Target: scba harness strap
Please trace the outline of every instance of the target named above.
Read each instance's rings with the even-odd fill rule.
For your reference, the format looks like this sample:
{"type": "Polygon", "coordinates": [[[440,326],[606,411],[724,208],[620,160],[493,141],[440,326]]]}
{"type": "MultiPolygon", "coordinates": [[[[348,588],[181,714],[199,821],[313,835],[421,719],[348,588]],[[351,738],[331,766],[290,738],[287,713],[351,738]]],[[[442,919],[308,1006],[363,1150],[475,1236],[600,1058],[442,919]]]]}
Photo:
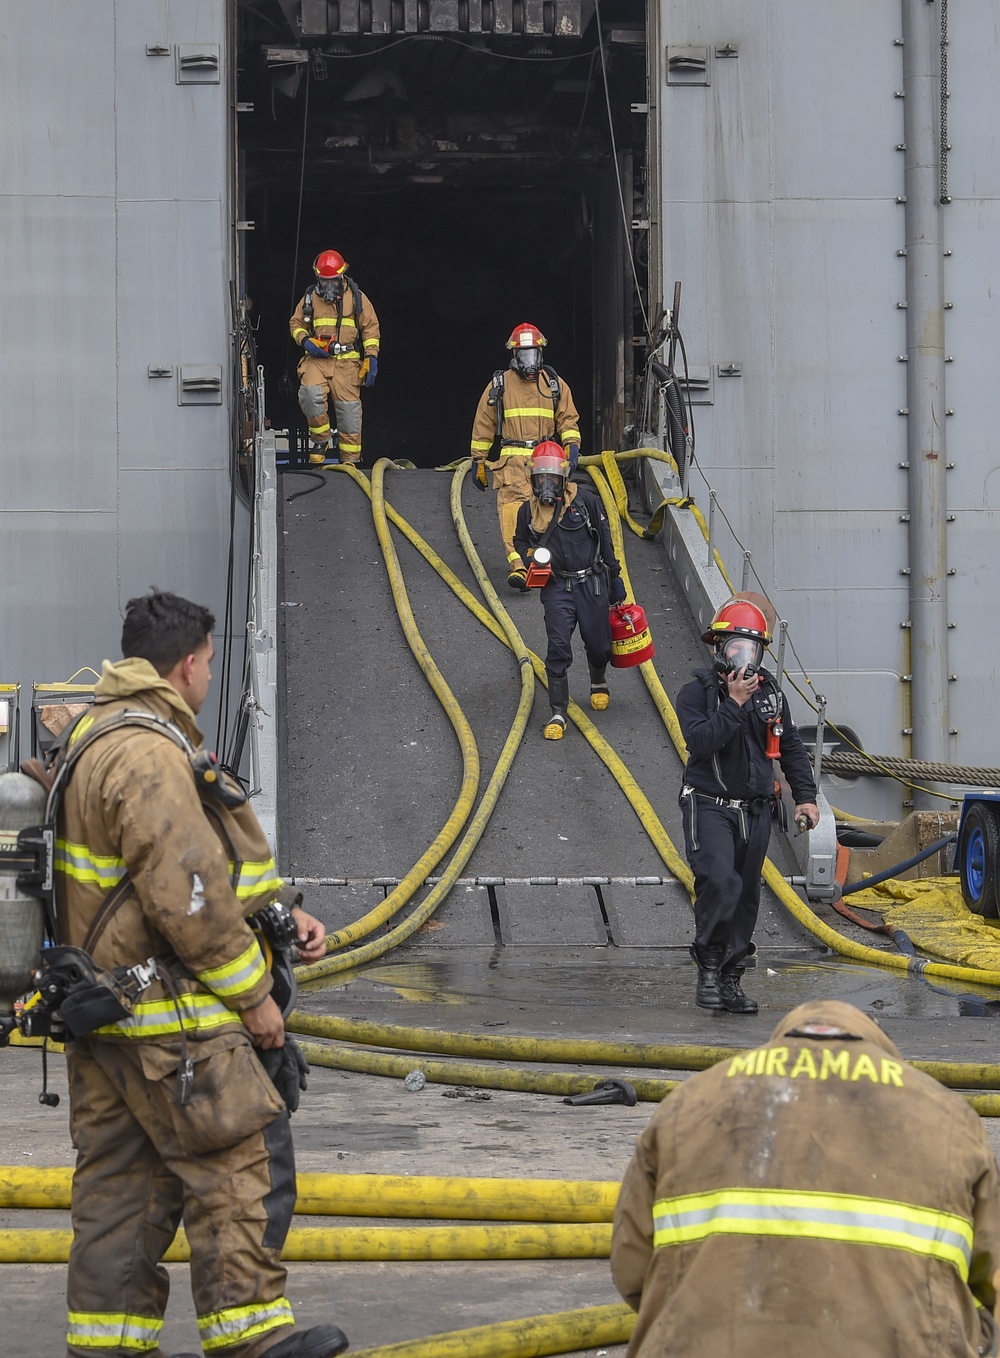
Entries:
{"type": "MultiPolygon", "coordinates": [[[[345,280],[351,292],[356,331],[355,340],[351,345],[343,345],[339,343],[341,326],[343,318],[343,289],[339,292],[336,300],[337,310],[337,345],[331,347],[335,352],[345,352],[353,348],[363,357],[363,343],[360,331],[360,318],[362,306],[362,296],[360,286],[348,276],[345,280]]],[[[316,284],[307,286],[304,298],[303,309],[303,318],[311,336],[315,333],[313,323],[315,309],[313,299],[316,288],[316,284]]]]}
{"type": "Polygon", "coordinates": [[[601,554],[601,542],[599,530],[594,524],[585,501],[578,494],[569,509],[576,508],[583,522],[575,526],[566,523],[564,518],[559,525],[569,532],[575,532],[585,528],[589,531],[593,544],[591,564],[582,570],[569,572],[554,570],[554,574],[565,583],[566,591],[572,590],[573,584],[581,582],[591,577],[595,577],[595,595],[599,597],[601,593],[600,577],[607,567],[601,554]]]}
{"type": "Polygon", "coordinates": [[[142,709],[126,709],[101,722],[88,710],[63,730],[50,753],[47,772],[52,775],[47,799],[44,825],[20,832],[47,859],[21,882],[44,900],[52,945],[44,949],[37,982],[41,1003],[26,1010],[26,1023],[45,1026],[55,1010],[70,1037],[78,1038],[131,1015],[137,1000],[155,979],[162,981],[174,1003],[180,1030],[182,1054],[178,1078],[178,1102],[189,1101],[193,1067],[189,1059],[177,988],[169,967],[178,959],[151,957],[131,967],[101,968],[93,961],[93,951],[117,910],[134,894],[135,887],[127,871],[102,901],[79,948],[61,944],[54,902],[55,856],[58,812],[75,768],[84,752],[104,736],[126,727],[146,729],[171,740],[187,756],[200,793],[216,797],[233,807],[246,801],[244,790],[214,767],[216,756],[198,749],[175,723],[142,709]]]}
{"type": "MultiPolygon", "coordinates": [[[[503,439],[502,430],[504,418],[505,374],[511,369],[502,369],[494,372],[487,402],[488,406],[495,408],[497,437],[503,439]]],[[[542,365],[539,370],[539,375],[544,374],[548,380],[550,394],[553,404],[553,434],[556,433],[556,414],[561,398],[561,388],[557,373],[550,365],[542,365]]],[[[510,446],[533,447],[538,445],[524,442],[520,443],[508,439],[510,446]]]]}

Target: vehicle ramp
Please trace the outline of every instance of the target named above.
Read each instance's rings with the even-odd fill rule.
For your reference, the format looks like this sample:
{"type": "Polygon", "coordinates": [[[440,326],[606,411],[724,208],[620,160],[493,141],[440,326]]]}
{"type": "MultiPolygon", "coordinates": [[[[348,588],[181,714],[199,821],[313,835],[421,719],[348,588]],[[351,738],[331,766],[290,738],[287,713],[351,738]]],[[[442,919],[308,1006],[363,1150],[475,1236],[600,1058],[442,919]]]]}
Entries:
{"type": "MultiPolygon", "coordinates": [[[[316,474],[283,473],[279,485],[279,694],[279,856],[282,872],[308,886],[310,905],[332,929],[365,915],[413,867],[446,822],[462,783],[462,758],[456,733],[410,650],[396,612],[369,498],[351,476],[332,468],[316,474]]],[[[441,947],[686,948],[693,934],[689,894],[662,858],[618,782],[573,724],[558,743],[541,739],[549,708],[544,687],[536,681],[533,713],[495,809],[461,876],[414,941],[441,947]]],[[[392,533],[410,606],[421,636],[473,728],[481,762],[480,788],[485,787],[514,720],[521,688],[517,661],[509,648],[490,633],[395,526],[392,533]]],[[[611,707],[592,714],[586,660],[578,636],[570,683],[572,693],[624,764],[683,858],[683,838],[677,801],[682,765],[637,668],[609,671],[611,707]]],[[[656,647],[654,666],[670,699],[706,655],[666,555],[658,544],[626,532],[625,551],[634,594],[645,610],[656,647]]],[[[385,498],[478,599],[483,598],[459,540],[450,505],[452,472],[388,468],[384,481],[385,498]]],[[[509,591],[493,493],[482,494],[465,478],[460,501],[475,550],[529,649],[544,658],[545,636],[539,599],[509,591]]],[[[758,938],[775,947],[815,947],[815,941],[765,892],[758,938]]]]}

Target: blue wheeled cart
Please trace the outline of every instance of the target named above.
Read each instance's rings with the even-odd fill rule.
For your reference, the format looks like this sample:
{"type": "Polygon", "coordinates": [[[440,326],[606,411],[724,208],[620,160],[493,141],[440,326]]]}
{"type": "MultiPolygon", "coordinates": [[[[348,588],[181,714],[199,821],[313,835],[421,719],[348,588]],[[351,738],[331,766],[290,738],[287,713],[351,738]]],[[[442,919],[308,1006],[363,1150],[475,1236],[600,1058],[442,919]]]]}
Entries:
{"type": "Polygon", "coordinates": [[[955,866],[960,876],[963,897],[971,912],[994,919],[1000,914],[1000,789],[983,789],[966,793],[959,821],[955,866]]]}

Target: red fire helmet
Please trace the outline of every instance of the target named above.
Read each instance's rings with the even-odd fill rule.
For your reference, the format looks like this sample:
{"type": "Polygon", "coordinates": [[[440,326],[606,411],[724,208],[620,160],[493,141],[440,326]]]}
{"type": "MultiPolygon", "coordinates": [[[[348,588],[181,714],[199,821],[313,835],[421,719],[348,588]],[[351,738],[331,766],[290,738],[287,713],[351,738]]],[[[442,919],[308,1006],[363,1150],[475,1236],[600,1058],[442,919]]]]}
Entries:
{"type": "Polygon", "coordinates": [[[534,348],[540,348],[546,345],[546,339],[539,329],[530,323],[526,322],[516,325],[506,343],[507,349],[534,348]]]}
{"type": "Polygon", "coordinates": [[[568,460],[562,446],[554,441],[548,440],[538,444],[533,451],[531,461],[531,476],[543,473],[553,473],[565,477],[569,470],[568,460]]]}
{"type": "Polygon", "coordinates": [[[331,249],[323,251],[316,257],[313,263],[314,273],[318,279],[331,279],[346,273],[349,267],[347,262],[339,252],[331,249]]]}
{"type": "Polygon", "coordinates": [[[762,609],[745,599],[734,598],[729,600],[718,609],[702,639],[706,643],[710,644],[729,636],[747,636],[768,644],[772,638],[762,609]]]}

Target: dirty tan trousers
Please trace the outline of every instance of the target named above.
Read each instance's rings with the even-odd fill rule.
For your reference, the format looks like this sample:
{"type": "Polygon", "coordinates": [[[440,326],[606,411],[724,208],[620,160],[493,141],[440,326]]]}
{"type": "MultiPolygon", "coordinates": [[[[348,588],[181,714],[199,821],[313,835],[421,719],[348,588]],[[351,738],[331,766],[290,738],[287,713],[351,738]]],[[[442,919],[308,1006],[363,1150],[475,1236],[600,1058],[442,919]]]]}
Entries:
{"type": "Polygon", "coordinates": [[[497,512],[509,571],[518,568],[526,568],[514,546],[514,535],[518,510],[523,502],[530,498],[531,490],[530,470],[531,466],[531,450],[523,449],[504,453],[496,464],[487,464],[493,475],[493,485],[497,492],[497,512]]]}
{"type": "Polygon", "coordinates": [[[182,1220],[191,1247],[191,1284],[202,1345],[213,1358],[258,1358],[292,1332],[293,1316],[284,1294],[287,1271],[279,1260],[295,1201],[295,1172],[288,1114],[246,1041],[196,1062],[192,1118],[176,1101],[176,1073],[149,1079],[152,1062],[132,1045],[92,1039],[67,1045],[71,1133],[77,1155],[72,1194],[73,1241],[69,1260],[67,1353],[74,1358],[168,1358],[158,1343],[169,1292],[169,1274],[160,1262],[182,1220]],[[235,1134],[240,1138],[221,1148],[197,1149],[235,1134]]]}
{"type": "Polygon", "coordinates": [[[320,443],[329,442],[332,432],[328,402],[333,402],[338,438],[339,458],[342,463],[356,463],[360,461],[362,450],[362,412],[360,370],[360,359],[355,355],[324,358],[305,356],[300,360],[297,369],[301,384],[298,395],[299,405],[306,417],[311,437],[320,443]]]}

